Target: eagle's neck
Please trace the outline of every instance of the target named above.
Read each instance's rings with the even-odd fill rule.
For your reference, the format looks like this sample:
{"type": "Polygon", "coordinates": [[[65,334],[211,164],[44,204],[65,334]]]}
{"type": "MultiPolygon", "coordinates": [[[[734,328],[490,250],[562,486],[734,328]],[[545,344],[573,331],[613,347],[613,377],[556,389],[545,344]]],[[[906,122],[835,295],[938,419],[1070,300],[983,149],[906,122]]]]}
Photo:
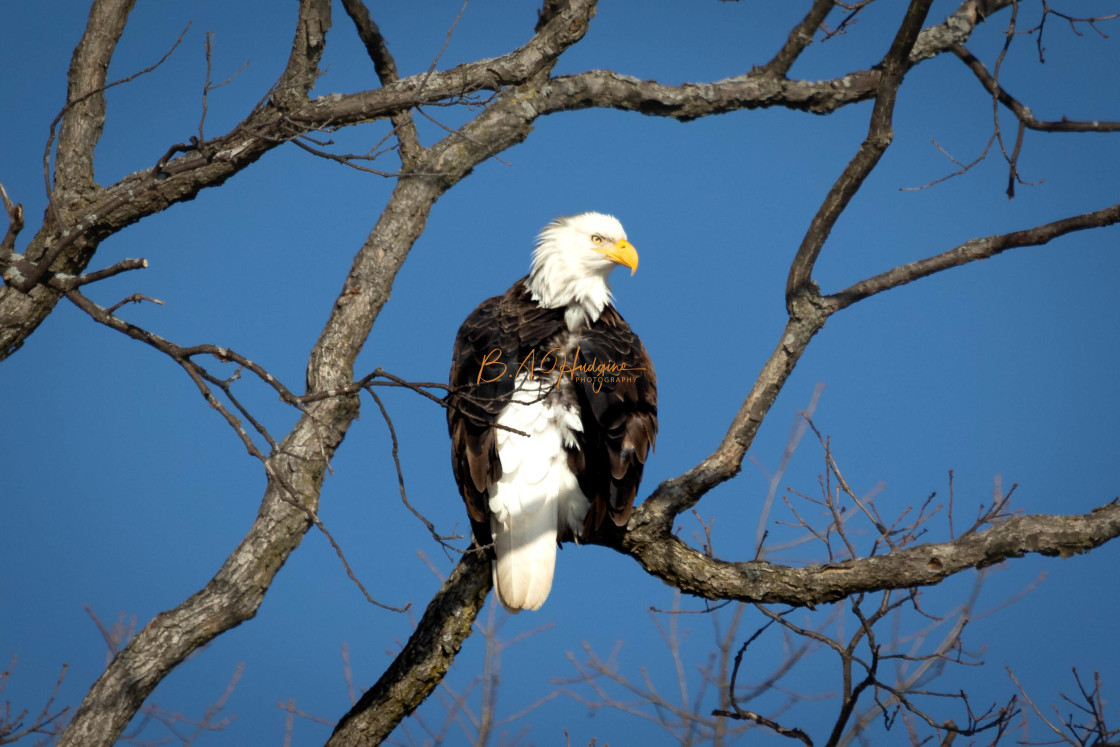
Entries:
{"type": "Polygon", "coordinates": [[[610,287],[606,275],[600,271],[590,271],[585,267],[574,266],[558,261],[547,261],[550,257],[539,252],[534,258],[533,265],[525,285],[533,300],[545,308],[565,308],[565,319],[568,329],[574,332],[596,322],[612,299],[610,287]]]}

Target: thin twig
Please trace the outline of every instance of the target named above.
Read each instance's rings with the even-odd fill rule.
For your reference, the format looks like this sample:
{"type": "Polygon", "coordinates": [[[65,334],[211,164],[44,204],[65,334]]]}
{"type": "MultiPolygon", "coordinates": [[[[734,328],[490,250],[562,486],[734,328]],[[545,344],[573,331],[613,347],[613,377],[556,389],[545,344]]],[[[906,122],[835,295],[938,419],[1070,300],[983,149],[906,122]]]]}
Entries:
{"type": "Polygon", "coordinates": [[[461,553],[462,551],[449,544],[448,540],[462,539],[462,535],[442,535],[437,532],[434,524],[413,506],[408,498],[400,459],[398,438],[391,418],[382,400],[371,387],[367,386],[367,391],[374,400],[388,429],[391,439],[391,452],[397,475],[399,490],[402,501],[409,511],[423,523],[432,537],[443,546],[448,549],[461,553]]]}

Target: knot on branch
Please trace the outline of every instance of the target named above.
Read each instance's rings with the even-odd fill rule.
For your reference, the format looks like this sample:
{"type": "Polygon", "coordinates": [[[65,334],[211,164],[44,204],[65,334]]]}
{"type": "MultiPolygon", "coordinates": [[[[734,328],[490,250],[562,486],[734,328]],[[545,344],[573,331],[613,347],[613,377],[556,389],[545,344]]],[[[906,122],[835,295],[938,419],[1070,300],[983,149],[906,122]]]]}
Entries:
{"type": "Polygon", "coordinates": [[[789,315],[792,321],[807,322],[817,329],[823,326],[832,310],[822,297],[819,285],[811,280],[804,284],[796,287],[788,292],[786,302],[789,315]]]}

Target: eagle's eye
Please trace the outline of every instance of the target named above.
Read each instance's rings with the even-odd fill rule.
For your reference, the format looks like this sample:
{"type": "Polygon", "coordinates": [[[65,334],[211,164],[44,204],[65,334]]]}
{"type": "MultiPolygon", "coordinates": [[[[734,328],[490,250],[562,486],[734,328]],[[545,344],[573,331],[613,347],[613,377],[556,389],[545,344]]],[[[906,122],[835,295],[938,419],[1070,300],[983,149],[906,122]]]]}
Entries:
{"type": "Polygon", "coordinates": [[[598,234],[593,234],[591,238],[592,243],[597,245],[603,243],[604,240],[602,236],[598,234]]]}

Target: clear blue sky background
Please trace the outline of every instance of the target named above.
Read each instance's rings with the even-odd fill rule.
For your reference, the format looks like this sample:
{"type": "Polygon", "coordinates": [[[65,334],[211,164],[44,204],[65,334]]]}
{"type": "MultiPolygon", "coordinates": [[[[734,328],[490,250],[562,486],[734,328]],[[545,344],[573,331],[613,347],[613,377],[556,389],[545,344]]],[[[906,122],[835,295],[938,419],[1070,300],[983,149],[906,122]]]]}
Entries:
{"type": "MultiPolygon", "coordinates": [[[[687,124],[617,112],[588,111],[542,118],[527,142],[484,164],[438,202],[359,361],[359,374],[379,367],[410,380],[444,381],[456,327],[479,300],[502,291],[525,272],[534,233],[555,215],[594,209],[618,215],[642,256],[641,272],[614,280],[618,307],[645,341],[658,368],[662,433],[642,492],[694,465],[715,447],[781,332],[787,266],[819,201],[864,136],[870,103],[825,118],[782,110],[743,112],[687,124]]],[[[1118,494],[1119,235],[1114,228],[1072,236],[952,271],[865,301],[829,320],[779,397],[749,456],[768,471],[777,468],[795,414],[825,385],[815,418],[856,492],[883,486],[876,503],[888,517],[936,492],[943,502],[954,469],[958,531],[992,495],[994,481],[1019,484],[1014,505],[1027,512],[1083,512],[1118,494]]],[[[109,624],[122,612],[142,624],[203,586],[254,519],[264,482],[261,470],[177,366],[157,353],[95,323],[65,302],[0,370],[3,397],[0,568],[0,659],[19,658],[3,699],[36,712],[66,662],[70,667],[58,701],[75,705],[105,665],[105,647],[83,604],[109,624]]],[[[144,256],[152,265],[87,290],[105,306],[137,291],[166,303],[121,309],[120,315],[181,344],[214,343],[235,348],[301,391],[306,358],[357,248],[379,213],[391,183],[280,147],[226,184],[106,240],[91,267],[144,256]]],[[[835,229],[816,271],[825,292],[978,236],[1022,228],[1115,203],[1120,192],[1120,137],[1027,133],[1020,164],[1026,185],[1010,203],[1004,194],[1007,170],[995,150],[972,173],[926,190],[908,191],[955,170],[931,139],[964,162],[980,154],[992,129],[991,101],[959,60],[948,56],[919,65],[899,95],[894,144],[835,229]]],[[[410,631],[411,618],[366,604],[322,536],[313,530],[279,575],[257,618],[220,638],[175,671],[149,701],[197,719],[243,661],[244,673],[226,708],[238,720],[199,744],[281,744],[285,702],[332,721],[349,707],[339,647],[347,643],[356,686],[372,685],[410,631]]],[[[147,166],[198,131],[206,30],[214,30],[214,79],[248,68],[209,98],[208,136],[227,131],[265,92],[287,59],[295,3],[139,2],[110,69],[112,80],[154,63],[193,20],[182,46],[160,70],[113,90],[95,167],[103,185],[147,166]]],[[[990,609],[1046,575],[1029,596],[974,624],[965,642],[988,666],[947,670],[942,689],[967,687],[981,706],[1014,693],[1008,665],[1041,704],[1075,688],[1068,667],[1102,670],[1108,695],[1120,692],[1116,544],[1072,560],[1026,558],[990,572],[976,610],[990,609]]],[[[673,592],[630,560],[599,548],[564,548],[552,596],[542,611],[505,621],[503,639],[551,625],[503,652],[498,717],[516,714],[576,674],[565,653],[584,659],[583,642],[604,657],[622,640],[617,667],[637,683],[643,666],[667,698],[679,700],[673,662],[646,609],[673,605],[673,592]]],[[[603,68],[671,84],[731,77],[769,59],[808,3],[797,2],[604,2],[585,40],[563,57],[558,72],[603,68]]],[[[376,599],[420,612],[440,582],[418,554],[445,574],[453,564],[399,501],[386,428],[368,399],[324,486],[321,516],[376,599]]],[[[0,39],[0,179],[36,227],[45,205],[41,157],[49,123],[64,102],[66,68],[86,19],[84,2],[10,4],[0,39]]],[[[1032,37],[1016,40],[1002,79],[1041,118],[1120,120],[1120,44],[1081,26],[1082,37],[1052,18],[1040,65],[1032,37]]],[[[411,500],[444,531],[467,526],[450,472],[443,410],[409,392],[387,392],[411,500]]],[[[604,744],[667,743],[665,732],[635,716],[607,710],[589,719],[584,705],[560,695],[505,729],[537,744],[604,744]]],[[[426,69],[440,50],[460,3],[396,1],[372,8],[405,75],[426,69]]],[[[475,1],[469,5],[438,66],[505,53],[531,35],[536,4],[475,1]]],[[[749,559],[768,482],[764,472],[747,463],[742,475],[699,504],[722,558],[749,559]]],[[[873,5],[847,35],[810,48],[790,75],[815,80],[867,67],[883,55],[902,3],[873,5]]],[[[345,15],[338,8],[317,93],[366,89],[376,80],[345,15]]],[[[680,616],[691,698],[714,642],[711,616],[680,616]]],[[[824,462],[821,447],[806,439],[781,484],[814,495],[824,462]]],[[[246,379],[237,390],[278,435],[294,420],[269,391],[246,379]]],[[[840,686],[835,660],[824,654],[803,666],[789,684],[815,695],[840,686]]],[[[753,646],[743,681],[761,680],[784,654],[773,630],[753,646]]],[[[964,600],[975,578],[967,574],[927,592],[928,612],[945,615],[964,600]]],[[[481,672],[482,637],[469,639],[447,682],[461,690],[481,672]]],[[[976,32],[969,47],[990,66],[1003,42],[1004,13],[976,32]]],[[[799,706],[782,719],[820,733],[837,707],[829,701],[799,706]]],[[[373,126],[334,135],[342,150],[365,152],[386,132],[373,126]]],[[[294,744],[320,744],[330,728],[299,720],[294,744]]],[[[807,544],[782,556],[790,563],[820,560],[820,549],[807,544]]],[[[453,127],[467,112],[432,108],[431,116],[453,127]]],[[[439,725],[446,709],[433,698],[419,713],[439,725]]],[[[746,639],[763,618],[748,610],[736,641],[746,639]]],[[[1076,13],[1113,12],[1111,2],[1080,2],[1076,13]]],[[[789,516],[779,504],[769,522],[778,539],[789,516]]],[[[1038,21],[1036,3],[1023,3],[1020,29],[1038,21]]],[[[956,3],[935,1],[931,22],[943,20],[956,3]]],[[[754,705],[762,713],[785,701],[776,694],[754,705]]],[[[421,120],[426,144],[445,133],[421,120]]],[[[938,517],[928,538],[945,539],[945,522],[938,517]]],[[[694,519],[681,517],[684,536],[700,533],[694,519]]],[[[756,732],[751,744],[785,741],[756,732]]]]}

